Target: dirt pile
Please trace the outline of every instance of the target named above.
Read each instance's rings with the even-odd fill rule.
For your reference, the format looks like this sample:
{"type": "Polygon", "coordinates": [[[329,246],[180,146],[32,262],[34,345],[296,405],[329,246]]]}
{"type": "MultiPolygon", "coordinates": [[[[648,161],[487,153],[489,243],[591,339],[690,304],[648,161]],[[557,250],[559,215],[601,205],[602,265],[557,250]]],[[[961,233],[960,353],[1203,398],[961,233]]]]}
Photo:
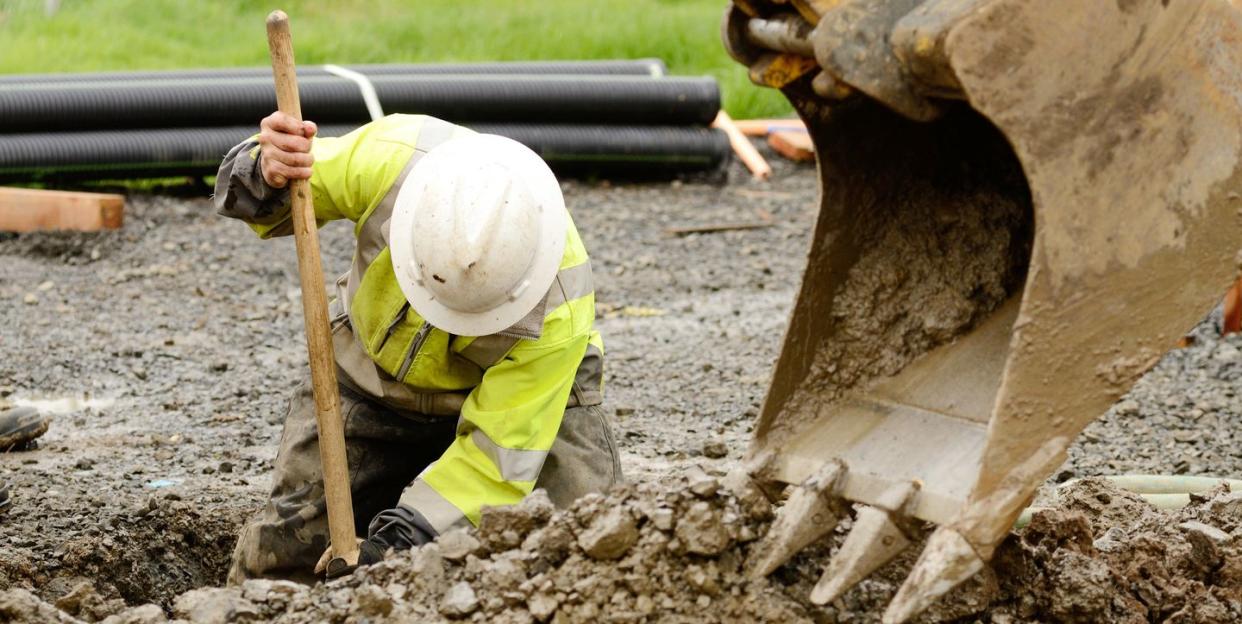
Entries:
{"type": "MultiPolygon", "coordinates": [[[[172,602],[172,618],[198,622],[450,621],[501,622],[655,621],[876,622],[918,552],[914,548],[831,606],[817,607],[806,602],[809,591],[843,531],[806,552],[766,580],[747,580],[744,561],[772,518],[772,507],[760,493],[735,475],[721,481],[698,472],[665,485],[633,485],[581,500],[568,510],[555,511],[545,496],[535,494],[520,506],[486,511],[479,529],[445,535],[437,543],[399,554],[346,578],[311,587],[283,581],[255,580],[236,588],[202,588],[182,594],[172,602]]],[[[1037,513],[1028,527],[1012,536],[998,551],[995,565],[923,617],[921,621],[1063,622],[1221,622],[1242,619],[1242,495],[1222,489],[1194,499],[1189,507],[1175,514],[1159,512],[1138,497],[1089,479],[1064,489],[1056,508],[1037,513]]],[[[153,604],[127,609],[98,597],[89,586],[80,586],[51,606],[23,589],[0,592],[0,618],[18,622],[105,621],[114,624],[165,621],[165,614],[153,604]]]]}
{"type": "Polygon", "coordinates": [[[1230,493],[1225,487],[1192,499],[1191,505],[1175,513],[1158,512],[1137,495],[1116,489],[1098,480],[1087,480],[1064,488],[1058,508],[1037,513],[1026,530],[1010,538],[998,552],[994,565],[1002,596],[992,608],[993,621],[1130,622],[1204,623],[1242,620],[1242,517],[1242,493],[1230,493]]]}
{"type": "MultiPolygon", "coordinates": [[[[584,497],[569,510],[556,511],[541,491],[516,507],[487,510],[477,530],[447,534],[437,542],[390,558],[344,579],[312,587],[279,581],[251,581],[239,588],[207,588],[184,593],[172,603],[173,616],[197,622],[265,620],[285,622],[343,621],[349,615],[392,621],[422,621],[452,619],[505,622],[585,621],[605,615],[616,621],[638,621],[655,616],[682,621],[810,621],[810,614],[775,583],[749,581],[742,572],[746,549],[766,528],[772,508],[756,489],[741,487],[726,491],[717,480],[701,473],[673,488],[645,485],[621,487],[607,496],[584,497]]],[[[0,593],[0,615],[22,621],[40,621],[48,614],[47,607],[22,590],[0,593]]],[[[111,622],[149,621],[150,606],[115,614],[111,622]]]]}

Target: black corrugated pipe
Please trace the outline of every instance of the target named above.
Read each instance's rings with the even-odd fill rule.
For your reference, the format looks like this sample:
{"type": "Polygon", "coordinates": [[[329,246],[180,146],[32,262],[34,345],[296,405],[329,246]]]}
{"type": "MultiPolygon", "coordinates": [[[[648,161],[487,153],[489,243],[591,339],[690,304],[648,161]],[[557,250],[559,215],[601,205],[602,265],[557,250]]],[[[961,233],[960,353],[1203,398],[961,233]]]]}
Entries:
{"type": "MultiPolygon", "coordinates": [[[[714,78],[648,78],[629,76],[377,76],[370,78],[386,113],[422,113],[463,123],[474,122],[646,125],[709,124],[720,108],[720,93],[714,78]]],[[[277,107],[270,77],[223,80],[206,85],[200,81],[95,81],[48,85],[13,85],[0,89],[0,133],[68,130],[228,126],[255,124],[277,107]]],[[[356,83],[336,76],[311,76],[299,80],[304,118],[323,123],[362,123],[370,119],[356,83]]]]}
{"type": "MultiPolygon", "coordinates": [[[[667,68],[661,59],[648,59],[585,61],[524,61],[477,63],[410,64],[377,64],[343,65],[348,69],[370,76],[385,75],[487,75],[491,74],[578,75],[628,75],[654,77],[664,77],[667,73],[667,68]]],[[[271,67],[241,67],[156,71],[0,75],[0,86],[19,84],[51,84],[90,81],[162,80],[191,80],[214,81],[235,78],[271,78],[271,67]]],[[[300,65],[297,71],[300,77],[331,75],[320,65],[300,65]]]]}
{"type": "MultiPolygon", "coordinates": [[[[254,126],[106,131],[0,135],[0,181],[35,181],[60,178],[99,179],[213,175],[226,151],[255,132],[254,126]]],[[[575,174],[670,175],[683,171],[708,170],[721,166],[731,155],[728,139],[719,131],[698,127],[657,127],[479,124],[472,126],[479,131],[509,136],[531,147],[559,172],[575,174]]],[[[321,136],[339,136],[353,130],[356,126],[321,126],[321,136]]]]}

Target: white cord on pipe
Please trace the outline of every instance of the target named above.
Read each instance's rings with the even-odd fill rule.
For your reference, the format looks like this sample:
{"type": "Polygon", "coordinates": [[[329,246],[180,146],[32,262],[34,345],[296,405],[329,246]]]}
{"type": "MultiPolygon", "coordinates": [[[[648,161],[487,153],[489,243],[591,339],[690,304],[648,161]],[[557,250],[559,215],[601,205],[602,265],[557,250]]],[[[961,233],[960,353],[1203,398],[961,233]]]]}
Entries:
{"type": "Polygon", "coordinates": [[[321,67],[328,73],[353,81],[357,85],[372,120],[378,120],[384,116],[382,108],[372,83],[368,77],[358,72],[339,66],[331,64],[326,64],[321,67]]]}

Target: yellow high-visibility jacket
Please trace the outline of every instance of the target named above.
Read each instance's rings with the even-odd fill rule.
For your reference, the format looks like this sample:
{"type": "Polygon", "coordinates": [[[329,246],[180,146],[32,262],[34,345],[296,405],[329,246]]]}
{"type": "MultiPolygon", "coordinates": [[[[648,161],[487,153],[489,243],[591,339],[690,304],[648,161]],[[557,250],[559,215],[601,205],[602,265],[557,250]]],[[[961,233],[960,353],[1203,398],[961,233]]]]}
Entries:
{"type": "MultiPolygon", "coordinates": [[[[417,399],[440,393],[466,393],[454,442],[401,496],[401,503],[419,512],[437,532],[478,522],[482,506],[514,504],[530,493],[554,441],[567,405],[594,405],[602,402],[602,338],[594,329],[594,297],[588,256],[571,218],[560,270],[544,302],[512,328],[488,337],[455,336],[430,326],[409,306],[395,278],[387,242],[387,227],[400,184],[427,151],[450,138],[473,131],[427,116],[391,115],[338,138],[316,138],[311,149],[315,160],[310,181],[317,221],[352,220],[358,243],[350,273],[342,278],[341,304],[345,305],[353,343],[337,341],[337,357],[346,379],[370,391],[417,399]],[[374,369],[359,372],[359,358],[374,369]],[[350,359],[350,349],[366,357],[350,359]]],[[[265,186],[257,170],[258,144],[252,140],[237,147],[226,159],[216,190],[222,214],[243,219],[263,238],[292,233],[287,194],[265,186]]]]}

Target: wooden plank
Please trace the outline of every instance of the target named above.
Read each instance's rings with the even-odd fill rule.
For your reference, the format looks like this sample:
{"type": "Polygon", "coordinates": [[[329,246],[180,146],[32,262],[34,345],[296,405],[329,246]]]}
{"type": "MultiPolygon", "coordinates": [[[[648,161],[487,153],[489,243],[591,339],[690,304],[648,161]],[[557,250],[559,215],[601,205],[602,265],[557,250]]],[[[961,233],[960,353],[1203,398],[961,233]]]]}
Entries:
{"type": "Polygon", "coordinates": [[[786,130],[800,130],[805,131],[805,124],[800,118],[773,118],[771,119],[761,119],[733,120],[736,127],[747,136],[767,136],[771,131],[786,130]]]}
{"type": "Polygon", "coordinates": [[[69,230],[92,231],[104,229],[118,229],[123,225],[124,199],[123,195],[4,187],[0,187],[0,231],[17,232],[26,232],[38,230],[69,230]]]}
{"type": "Polygon", "coordinates": [[[785,158],[801,162],[811,161],[815,159],[813,144],[807,132],[787,131],[772,132],[768,137],[768,142],[771,147],[785,158]]]}

